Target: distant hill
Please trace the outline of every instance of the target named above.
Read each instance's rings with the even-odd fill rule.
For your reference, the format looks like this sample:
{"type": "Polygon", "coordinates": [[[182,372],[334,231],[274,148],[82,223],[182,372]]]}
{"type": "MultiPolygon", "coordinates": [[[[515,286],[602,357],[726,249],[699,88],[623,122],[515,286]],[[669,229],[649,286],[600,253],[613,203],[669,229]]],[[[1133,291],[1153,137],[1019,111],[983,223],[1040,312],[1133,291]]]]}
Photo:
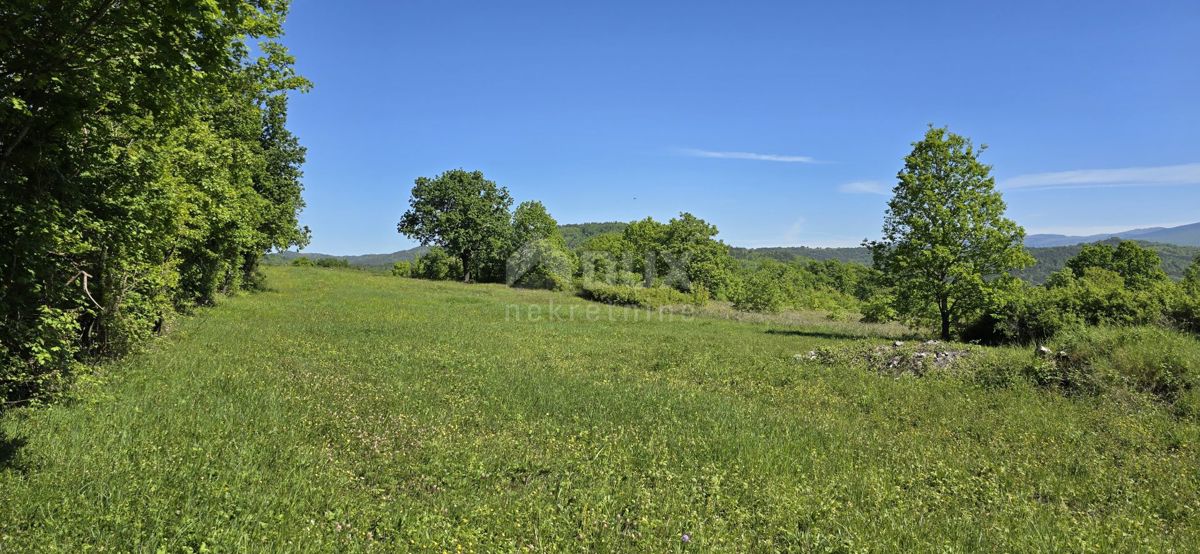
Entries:
{"type": "MultiPolygon", "coordinates": [[[[1134,240],[1158,252],[1163,261],[1163,269],[1173,278],[1181,278],[1186,269],[1200,252],[1200,223],[1171,228],[1157,228],[1132,230],[1117,234],[1120,238],[1110,235],[1100,235],[1089,237],[1071,237],[1060,235],[1032,235],[1025,240],[1028,249],[1038,262],[1033,266],[1016,274],[1023,279],[1040,284],[1081,250],[1083,244],[1094,242],[1118,243],[1121,239],[1134,240]],[[1042,243],[1046,246],[1032,246],[1031,242],[1042,243]],[[1154,241],[1142,237],[1161,237],[1154,241]]],[[[784,261],[804,258],[822,261],[831,259],[865,265],[872,265],[870,251],[862,247],[829,248],[807,247],[777,247],[751,248],[731,247],[731,254],[738,259],[759,259],[766,258],[784,261]]],[[[288,252],[269,254],[266,258],[267,264],[285,264],[298,257],[304,256],[311,259],[338,258],[347,260],[351,265],[370,268],[389,268],[397,261],[410,260],[428,251],[426,246],[385,254],[375,254],[344,256],[302,252],[288,252]]],[[[558,226],[570,248],[577,248],[589,238],[602,233],[622,231],[629,224],[621,222],[602,222],[596,223],[567,224],[558,226]]]]}
{"type": "MultiPolygon", "coordinates": [[[[1030,253],[1038,260],[1037,265],[1017,273],[1017,275],[1031,282],[1038,283],[1044,282],[1050,274],[1065,266],[1066,261],[1078,254],[1084,245],[1076,245],[1041,248],[1029,248],[1030,253]]],[[[1165,272],[1174,279],[1180,279],[1193,261],[1200,253],[1200,248],[1192,246],[1180,246],[1172,244],[1163,244],[1137,240],[1140,244],[1157,252],[1162,260],[1162,266],[1165,272]]],[[[1101,242],[1115,245],[1124,239],[1110,238],[1101,242]]]]}
{"type": "Polygon", "coordinates": [[[1112,238],[1118,238],[1164,244],[1184,246],[1200,246],[1200,222],[1187,225],[1168,228],[1157,227],[1153,228],[1136,229],[1114,233],[1083,236],[1076,236],[1049,234],[1038,234],[1027,236],[1025,243],[1027,247],[1051,247],[1075,245],[1102,241],[1112,238]]]}
{"type": "Polygon", "coordinates": [[[294,258],[305,257],[315,260],[325,258],[335,258],[347,260],[353,266],[373,268],[389,268],[397,261],[411,260],[428,251],[428,247],[418,247],[391,253],[341,256],[318,253],[300,252],[289,251],[269,254],[265,257],[265,263],[272,265],[280,265],[290,263],[294,258]]]}
{"type": "MultiPolygon", "coordinates": [[[[834,259],[845,262],[868,265],[872,263],[870,253],[866,248],[858,247],[836,248],[786,247],[773,248],[732,248],[731,253],[735,258],[744,259],[767,258],[783,261],[789,261],[799,258],[806,258],[820,260],[834,259]]],[[[1016,274],[1023,279],[1038,284],[1043,282],[1054,272],[1065,267],[1067,260],[1079,253],[1083,244],[1042,248],[1027,248],[1037,261],[1035,265],[1016,274]]],[[[1173,278],[1181,278],[1186,269],[1200,252],[1200,248],[1137,241],[1145,246],[1157,252],[1163,260],[1163,269],[1173,278]]],[[[1115,244],[1122,239],[1113,238],[1103,241],[1115,244]]]]}
{"type": "Polygon", "coordinates": [[[600,234],[611,232],[622,232],[628,225],[628,223],[622,222],[600,222],[598,223],[565,224],[559,226],[568,247],[574,249],[582,245],[587,239],[600,234]]]}
{"type": "Polygon", "coordinates": [[[773,247],[751,248],[731,247],[731,253],[734,258],[741,259],[756,259],[767,258],[785,262],[800,258],[804,258],[822,261],[832,259],[844,262],[872,265],[872,258],[868,248],[860,247],[823,248],[815,247],[773,247]]]}
{"type": "MultiPolygon", "coordinates": [[[[428,251],[428,247],[417,247],[410,249],[383,254],[347,255],[334,255],[319,253],[289,251],[269,254],[265,258],[265,263],[280,265],[290,263],[294,258],[305,257],[310,259],[333,258],[346,259],[352,266],[373,267],[391,267],[397,261],[412,260],[428,251]]],[[[559,226],[568,246],[573,249],[578,247],[589,238],[602,233],[623,231],[629,224],[622,222],[600,222],[596,223],[566,224],[559,226]]]]}

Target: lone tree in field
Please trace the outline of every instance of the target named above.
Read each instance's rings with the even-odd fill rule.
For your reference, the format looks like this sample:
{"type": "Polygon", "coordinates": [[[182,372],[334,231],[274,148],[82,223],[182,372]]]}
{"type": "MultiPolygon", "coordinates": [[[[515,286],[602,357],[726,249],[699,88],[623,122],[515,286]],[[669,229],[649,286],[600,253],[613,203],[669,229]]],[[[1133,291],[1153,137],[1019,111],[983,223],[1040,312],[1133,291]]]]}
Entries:
{"type": "Polygon", "coordinates": [[[980,162],[977,157],[984,147],[977,148],[965,137],[931,126],[906,158],[886,214],[880,241],[864,242],[872,251],[875,266],[894,289],[894,307],[898,315],[909,322],[939,325],[941,339],[949,340],[953,329],[964,315],[982,309],[1001,287],[996,278],[1034,263],[1023,247],[1024,230],[1014,222],[1004,217],[1006,206],[990,174],[991,167],[980,162]]]}
{"type": "Polygon", "coordinates": [[[417,177],[411,194],[410,208],[402,217],[397,227],[400,233],[420,241],[423,246],[436,245],[461,261],[464,283],[482,277],[492,264],[502,263],[507,254],[512,227],[509,210],[513,201],[507,190],[484,178],[482,172],[458,169],[445,172],[433,178],[417,177]]]}

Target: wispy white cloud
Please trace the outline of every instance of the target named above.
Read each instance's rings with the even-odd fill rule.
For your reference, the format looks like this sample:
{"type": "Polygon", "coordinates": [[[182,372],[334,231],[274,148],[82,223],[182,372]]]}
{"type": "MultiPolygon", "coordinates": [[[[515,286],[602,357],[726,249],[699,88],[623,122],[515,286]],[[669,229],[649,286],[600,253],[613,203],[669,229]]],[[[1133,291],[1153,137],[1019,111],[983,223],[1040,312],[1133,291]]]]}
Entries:
{"type": "Polygon", "coordinates": [[[799,217],[792,223],[783,236],[785,242],[791,243],[800,240],[805,228],[806,222],[806,218],[802,217],[799,217]]]}
{"type": "Polygon", "coordinates": [[[677,150],[679,154],[695,157],[723,159],[735,159],[778,162],[797,163],[821,163],[813,157],[797,155],[786,155],[758,153],[735,151],[715,151],[698,149],[685,148],[677,150]]]}
{"type": "Polygon", "coordinates": [[[867,194],[886,195],[890,194],[891,190],[888,186],[881,182],[877,181],[853,181],[838,186],[838,190],[843,193],[854,194],[867,194]]]}
{"type": "Polygon", "coordinates": [[[1000,181],[1000,188],[1010,190],[1025,189],[1077,188],[1126,187],[1188,185],[1200,185],[1200,163],[1150,167],[1136,167],[1109,169],[1091,169],[1051,172],[1020,175],[1000,181]]]}

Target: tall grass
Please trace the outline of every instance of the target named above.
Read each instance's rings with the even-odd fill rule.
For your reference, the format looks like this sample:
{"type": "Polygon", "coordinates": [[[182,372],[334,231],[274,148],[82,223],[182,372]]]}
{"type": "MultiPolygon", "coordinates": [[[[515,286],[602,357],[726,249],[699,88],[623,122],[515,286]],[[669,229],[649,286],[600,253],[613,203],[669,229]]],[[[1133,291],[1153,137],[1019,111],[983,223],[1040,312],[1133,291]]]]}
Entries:
{"type": "Polygon", "coordinates": [[[358,272],[268,267],[269,292],[239,297],[185,320],[172,336],[78,387],[73,401],[48,408],[10,411],[0,422],[6,446],[0,459],[0,551],[399,551],[931,551],[1190,551],[1200,542],[1200,433],[1196,422],[1154,405],[1140,409],[1090,396],[1068,396],[1021,381],[1000,388],[949,375],[903,378],[796,359],[796,354],[845,343],[841,335],[773,322],[734,321],[713,317],[640,317],[645,311],[597,305],[559,293],[392,278],[358,272]]]}

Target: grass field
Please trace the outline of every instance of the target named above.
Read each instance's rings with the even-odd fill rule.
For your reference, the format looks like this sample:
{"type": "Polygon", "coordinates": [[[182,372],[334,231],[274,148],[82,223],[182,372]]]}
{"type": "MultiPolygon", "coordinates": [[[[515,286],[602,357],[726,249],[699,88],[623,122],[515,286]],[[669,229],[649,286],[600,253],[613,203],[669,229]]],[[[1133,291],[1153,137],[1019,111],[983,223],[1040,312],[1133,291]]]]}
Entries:
{"type": "Polygon", "coordinates": [[[168,337],[78,386],[72,400],[47,408],[9,411],[0,422],[0,551],[356,551],[776,551],[1195,551],[1200,545],[1200,431],[1195,420],[1176,419],[1166,410],[1066,396],[1024,385],[990,389],[953,375],[899,378],[795,359],[796,354],[852,341],[853,324],[800,319],[735,321],[717,315],[650,317],[644,312],[603,307],[556,293],[402,279],[351,271],[268,267],[269,292],[241,296],[182,320],[168,337]]]}

